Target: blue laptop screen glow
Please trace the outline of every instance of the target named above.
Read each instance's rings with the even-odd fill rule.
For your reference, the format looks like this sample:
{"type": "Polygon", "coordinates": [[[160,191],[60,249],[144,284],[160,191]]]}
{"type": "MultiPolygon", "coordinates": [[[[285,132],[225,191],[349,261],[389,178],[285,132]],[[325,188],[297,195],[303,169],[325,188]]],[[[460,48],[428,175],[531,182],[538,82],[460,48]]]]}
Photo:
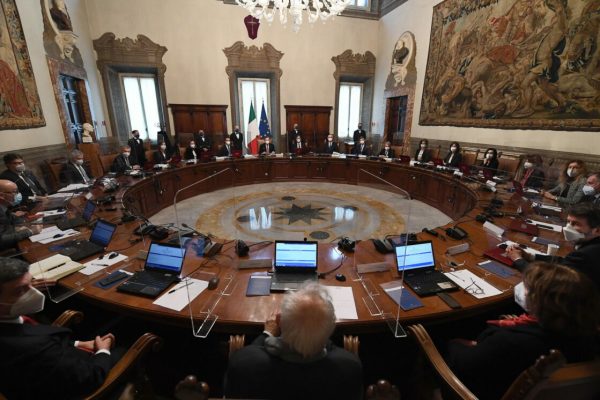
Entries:
{"type": "Polygon", "coordinates": [[[395,247],[398,271],[404,271],[435,266],[435,263],[433,254],[433,250],[431,242],[424,243],[419,243],[395,247]]]}
{"type": "Polygon", "coordinates": [[[90,241],[104,247],[108,246],[115,230],[116,229],[116,225],[108,223],[102,220],[98,220],[90,237],[90,241]]]}
{"type": "Polygon", "coordinates": [[[185,250],[175,246],[168,246],[158,243],[152,243],[149,250],[145,266],[151,270],[157,270],[180,273],[185,255],[185,250]]]}
{"type": "Polygon", "coordinates": [[[275,267],[294,267],[317,268],[317,243],[307,242],[285,243],[287,242],[276,242],[275,249],[275,267]]]}
{"type": "Polygon", "coordinates": [[[87,221],[89,221],[91,218],[96,208],[95,202],[89,201],[86,203],[86,205],[82,214],[82,217],[87,221]]]}

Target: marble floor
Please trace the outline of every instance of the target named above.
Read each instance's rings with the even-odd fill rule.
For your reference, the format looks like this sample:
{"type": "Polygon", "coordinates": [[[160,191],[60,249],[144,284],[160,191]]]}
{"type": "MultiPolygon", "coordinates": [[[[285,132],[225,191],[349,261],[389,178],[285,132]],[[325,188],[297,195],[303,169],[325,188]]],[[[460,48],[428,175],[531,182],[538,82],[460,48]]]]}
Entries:
{"type": "Polygon", "coordinates": [[[353,239],[383,238],[387,235],[420,231],[424,227],[435,227],[448,223],[451,219],[440,211],[420,201],[408,200],[399,194],[374,188],[353,185],[309,182],[257,184],[232,188],[201,195],[182,201],[177,206],[178,222],[173,207],[166,208],[149,219],[155,224],[174,224],[179,227],[183,222],[203,233],[210,234],[223,239],[240,239],[255,242],[265,240],[298,240],[307,239],[329,242],[343,236],[353,239]]]}

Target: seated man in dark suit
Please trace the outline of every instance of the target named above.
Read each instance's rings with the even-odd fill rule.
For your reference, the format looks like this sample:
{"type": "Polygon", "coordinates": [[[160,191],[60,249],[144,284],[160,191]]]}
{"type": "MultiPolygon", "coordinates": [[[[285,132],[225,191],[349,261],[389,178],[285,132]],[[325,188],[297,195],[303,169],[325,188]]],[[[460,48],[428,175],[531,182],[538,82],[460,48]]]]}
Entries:
{"type": "Polygon", "coordinates": [[[335,152],[339,152],[338,146],[337,142],[334,141],[333,135],[330,134],[327,136],[327,140],[322,151],[323,154],[331,154],[335,152]]]}
{"type": "Polygon", "coordinates": [[[185,151],[185,159],[190,160],[196,159],[200,158],[200,152],[197,148],[196,144],[194,140],[191,140],[188,145],[185,151]]]}
{"type": "Polygon", "coordinates": [[[128,140],[128,145],[131,149],[131,157],[130,161],[143,167],[145,166],[147,161],[146,159],[144,143],[142,139],[140,138],[140,134],[138,130],[132,130],[132,138],[128,140]]]}
{"type": "Polygon", "coordinates": [[[21,203],[22,197],[16,184],[11,181],[2,179],[0,182],[0,251],[15,247],[18,242],[35,234],[40,233],[42,225],[34,225],[26,226],[22,225],[25,221],[25,213],[21,211],[14,213],[8,210],[9,207],[17,206],[21,203]]]}
{"type": "Polygon", "coordinates": [[[307,143],[303,143],[301,135],[297,135],[292,143],[290,150],[291,153],[298,154],[303,154],[307,152],[308,152],[308,147],[307,143]]]}
{"type": "Polygon", "coordinates": [[[102,384],[115,361],[115,355],[111,356],[111,349],[114,343],[114,336],[109,334],[87,341],[74,341],[71,337],[71,330],[64,328],[38,324],[23,316],[41,311],[44,307],[45,296],[33,286],[28,263],[17,259],[0,258],[0,354],[0,374],[4,377],[0,381],[0,392],[10,399],[79,399],[92,392],[102,384]]]}
{"type": "Polygon", "coordinates": [[[117,173],[124,173],[130,170],[139,170],[140,166],[136,164],[131,158],[131,150],[129,146],[122,146],[120,149],[120,154],[114,158],[111,168],[111,171],[117,173]]]}
{"type": "Polygon", "coordinates": [[[379,154],[380,157],[389,158],[393,158],[395,157],[395,153],[393,149],[391,147],[391,142],[387,141],[386,141],[383,148],[381,150],[379,154]]]}
{"type": "Polygon", "coordinates": [[[71,152],[71,153],[69,162],[64,165],[60,173],[60,181],[64,186],[75,183],[88,184],[93,183],[93,178],[90,172],[84,165],[84,157],[82,152],[76,149],[71,152]]]}
{"type": "Polygon", "coordinates": [[[22,156],[16,153],[6,153],[3,158],[7,169],[0,174],[0,179],[10,180],[16,184],[23,197],[23,203],[27,204],[35,201],[38,197],[47,195],[47,191],[40,183],[31,171],[27,170],[22,156]]]}
{"type": "Polygon", "coordinates": [[[597,207],[600,207],[600,172],[595,172],[588,176],[586,183],[581,190],[584,192],[583,202],[588,202],[592,204],[597,207]]]}
{"type": "Polygon", "coordinates": [[[228,137],[225,138],[224,144],[219,150],[217,156],[222,157],[232,157],[233,155],[233,148],[231,144],[231,139],[228,137]]]}
{"type": "Polygon", "coordinates": [[[588,203],[575,204],[568,212],[567,221],[567,226],[562,229],[566,240],[573,243],[575,247],[573,251],[563,257],[540,255],[533,256],[525,252],[520,247],[511,247],[507,248],[507,254],[514,262],[514,267],[521,271],[525,269],[531,261],[549,261],[567,266],[587,275],[596,285],[600,290],[600,269],[598,265],[598,260],[600,260],[600,209],[588,203]]]}
{"type": "Polygon", "coordinates": [[[168,153],[167,152],[167,147],[166,143],[162,142],[161,141],[158,145],[158,149],[154,152],[153,157],[153,162],[155,165],[158,164],[166,164],[170,162],[170,157],[168,153]]]}
{"type": "Polygon", "coordinates": [[[271,143],[271,139],[268,135],[264,139],[264,143],[261,144],[259,148],[259,154],[262,155],[267,155],[274,154],[275,152],[275,147],[273,143],[271,143]]]}
{"type": "Polygon", "coordinates": [[[362,399],[362,366],[357,356],[332,344],[329,339],[335,328],[336,319],[334,309],[327,291],[318,284],[312,283],[297,291],[287,293],[282,302],[280,315],[270,317],[265,324],[265,331],[252,344],[237,351],[231,355],[225,378],[224,395],[229,398],[287,399],[328,399],[362,399]]]}
{"type": "Polygon", "coordinates": [[[358,143],[354,146],[353,150],[353,154],[358,155],[363,155],[368,156],[370,155],[370,151],[368,147],[365,142],[365,139],[361,137],[358,143]]]}

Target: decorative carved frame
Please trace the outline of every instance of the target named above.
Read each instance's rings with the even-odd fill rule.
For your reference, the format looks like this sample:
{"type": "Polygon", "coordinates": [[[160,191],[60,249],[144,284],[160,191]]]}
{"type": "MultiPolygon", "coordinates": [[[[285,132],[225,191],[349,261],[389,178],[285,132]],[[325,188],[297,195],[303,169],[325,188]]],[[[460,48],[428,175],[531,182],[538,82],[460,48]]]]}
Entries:
{"type": "Polygon", "coordinates": [[[334,130],[337,134],[339,99],[340,82],[363,83],[363,91],[361,105],[361,116],[360,120],[369,133],[372,116],[372,111],[374,91],[374,82],[376,63],[376,58],[369,50],[362,54],[358,53],[354,54],[350,48],[339,55],[331,58],[335,65],[336,69],[333,75],[336,81],[335,88],[335,99],[334,130]]]}
{"type": "Polygon", "coordinates": [[[157,78],[160,97],[160,112],[164,129],[168,131],[169,127],[169,115],[168,111],[164,76],[167,68],[162,59],[168,49],[164,46],[158,44],[140,33],[135,40],[130,38],[116,39],[116,34],[108,32],[92,42],[97,54],[97,66],[101,73],[110,119],[112,135],[119,137],[121,141],[127,141],[129,132],[123,125],[128,118],[124,108],[114,102],[121,100],[112,96],[121,95],[115,92],[115,87],[111,83],[111,74],[117,74],[123,72],[138,72],[142,70],[146,72],[155,73],[157,78]]]}
{"type": "Polygon", "coordinates": [[[239,77],[266,78],[270,80],[270,95],[271,99],[270,122],[271,132],[276,133],[274,136],[274,144],[277,145],[281,135],[280,129],[281,125],[280,120],[280,79],[282,75],[282,71],[280,67],[280,61],[284,54],[276,49],[271,44],[266,43],[260,48],[253,45],[248,47],[241,41],[237,41],[230,47],[222,49],[228,61],[226,72],[229,78],[231,113],[232,128],[236,125],[242,125],[238,100],[238,88],[237,81],[239,77]]]}

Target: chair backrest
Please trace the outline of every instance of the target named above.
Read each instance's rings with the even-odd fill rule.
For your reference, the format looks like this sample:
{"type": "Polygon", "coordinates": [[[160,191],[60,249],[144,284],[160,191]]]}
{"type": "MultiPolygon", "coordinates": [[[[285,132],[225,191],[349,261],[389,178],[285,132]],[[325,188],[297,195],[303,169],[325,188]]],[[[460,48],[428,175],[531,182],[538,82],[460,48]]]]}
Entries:
{"type": "Polygon", "coordinates": [[[515,176],[518,170],[519,166],[521,162],[520,158],[517,158],[509,156],[502,155],[498,160],[499,161],[498,174],[507,175],[511,178],[515,176]]]}
{"type": "Polygon", "coordinates": [[[504,395],[501,400],[551,400],[566,399],[573,400],[600,399],[600,360],[578,363],[567,364],[562,354],[557,350],[551,350],[549,355],[541,356],[534,365],[525,370],[513,383],[504,395]]]}
{"type": "Polygon", "coordinates": [[[480,150],[464,150],[463,152],[462,163],[469,166],[474,165],[476,164],[479,151],[480,150]]]}
{"type": "Polygon", "coordinates": [[[114,153],[116,154],[113,154],[99,155],[99,160],[103,170],[103,174],[105,175],[110,172],[111,166],[114,160],[118,154],[114,153]]]}
{"type": "Polygon", "coordinates": [[[50,183],[52,187],[52,191],[57,191],[61,186],[60,177],[60,173],[66,162],[66,160],[63,156],[63,158],[48,160],[43,160],[50,179],[50,183]]]}

